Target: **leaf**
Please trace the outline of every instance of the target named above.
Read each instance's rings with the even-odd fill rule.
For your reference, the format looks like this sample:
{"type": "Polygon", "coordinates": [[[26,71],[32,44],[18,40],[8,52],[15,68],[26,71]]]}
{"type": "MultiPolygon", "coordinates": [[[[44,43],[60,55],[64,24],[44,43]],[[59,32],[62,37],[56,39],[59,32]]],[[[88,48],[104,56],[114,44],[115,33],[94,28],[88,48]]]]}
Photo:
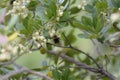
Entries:
{"type": "Polygon", "coordinates": [[[59,58],[60,57],[54,57],[54,63],[57,65],[59,58]]]}
{"type": "Polygon", "coordinates": [[[16,24],[19,19],[19,16],[17,15],[13,15],[10,20],[8,24],[8,30],[14,29],[13,28],[15,24],[16,24]]]}
{"type": "Polygon", "coordinates": [[[71,14],[75,14],[79,13],[81,9],[80,9],[77,7],[72,7],[70,10],[70,11],[71,14]]]}
{"type": "Polygon", "coordinates": [[[60,22],[66,22],[71,18],[70,15],[69,11],[64,11],[64,13],[60,18],[60,22]]]}
{"type": "Polygon", "coordinates": [[[85,61],[83,62],[89,65],[91,64],[91,60],[88,58],[86,58],[82,61],[85,61]]]}
{"type": "Polygon", "coordinates": [[[105,35],[107,31],[111,28],[111,24],[113,23],[108,23],[105,28],[104,26],[100,32],[101,36],[101,37],[105,35]]]}
{"type": "Polygon", "coordinates": [[[120,0],[110,0],[110,2],[114,7],[119,8],[120,6],[119,2],[120,4],[120,0]]]}
{"type": "Polygon", "coordinates": [[[55,69],[52,70],[54,80],[60,80],[60,73],[55,69]]]}
{"type": "Polygon", "coordinates": [[[83,24],[83,25],[87,26],[91,26],[92,28],[93,24],[91,18],[84,16],[82,16],[81,20],[83,24]]]}
{"type": "Polygon", "coordinates": [[[57,14],[57,7],[55,1],[51,1],[49,5],[47,6],[46,7],[47,15],[49,19],[54,18],[56,18],[57,14]]]}
{"type": "Polygon", "coordinates": [[[52,45],[46,44],[47,50],[52,50],[52,45]]]}
{"type": "Polygon", "coordinates": [[[99,33],[104,26],[104,24],[105,20],[103,16],[99,16],[101,17],[98,17],[98,19],[96,27],[96,32],[98,32],[99,33]]]}
{"type": "Polygon", "coordinates": [[[71,5],[76,3],[76,0],[72,0],[71,5]]]}
{"type": "Polygon", "coordinates": [[[95,7],[94,9],[94,13],[93,11],[92,16],[93,22],[92,20],[93,23],[93,27],[96,28],[98,17],[98,13],[95,7]]]}
{"type": "Polygon", "coordinates": [[[31,1],[30,2],[27,6],[28,9],[32,11],[35,11],[36,7],[38,3],[38,2],[34,0],[33,2],[33,0],[31,1]]]}
{"type": "Polygon", "coordinates": [[[90,37],[86,34],[78,34],[78,37],[88,39],[90,37]]]}
{"type": "MultiPolygon", "coordinates": [[[[76,40],[76,38],[74,34],[74,29],[72,29],[67,36],[68,40],[69,38],[70,43],[74,43],[76,40]]],[[[66,45],[70,45],[66,42],[65,43],[66,45]]]]}
{"type": "Polygon", "coordinates": [[[70,21],[70,24],[74,27],[78,28],[82,30],[84,30],[91,33],[92,31],[93,33],[93,29],[82,24],[80,24],[82,23],[77,20],[73,19],[74,20],[70,21]]]}
{"type": "Polygon", "coordinates": [[[69,75],[70,71],[68,68],[66,68],[62,70],[62,80],[68,80],[69,79],[69,75]]]}
{"type": "Polygon", "coordinates": [[[85,6],[85,10],[91,13],[95,12],[94,11],[94,7],[91,5],[89,4],[85,6]]]}
{"type": "Polygon", "coordinates": [[[98,13],[95,7],[91,5],[87,4],[89,5],[85,6],[85,10],[89,12],[90,14],[91,12],[92,18],[92,22],[94,29],[97,23],[97,19],[98,13]]]}
{"type": "Polygon", "coordinates": [[[33,19],[32,15],[29,14],[29,16],[22,20],[24,28],[25,29],[21,30],[21,33],[26,35],[27,36],[33,35],[32,34],[33,32],[40,29],[41,27],[41,23],[40,19],[36,18],[33,19]]]}
{"type": "Polygon", "coordinates": [[[108,7],[108,3],[107,0],[100,0],[102,1],[97,1],[96,6],[97,10],[99,13],[102,12],[106,12],[108,7]]]}

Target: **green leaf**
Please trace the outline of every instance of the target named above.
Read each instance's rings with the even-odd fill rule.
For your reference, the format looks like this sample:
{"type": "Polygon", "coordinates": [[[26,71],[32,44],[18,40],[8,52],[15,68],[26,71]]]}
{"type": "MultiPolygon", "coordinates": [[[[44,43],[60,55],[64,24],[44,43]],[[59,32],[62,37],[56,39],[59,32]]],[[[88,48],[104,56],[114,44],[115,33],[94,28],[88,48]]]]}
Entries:
{"type": "MultiPolygon", "coordinates": [[[[75,38],[74,31],[76,30],[72,29],[67,36],[68,40],[69,38],[70,43],[74,43],[76,40],[76,36],[75,38]]],[[[65,43],[66,45],[70,45],[66,42],[65,43]]]]}
{"type": "Polygon", "coordinates": [[[67,68],[66,68],[62,70],[62,80],[69,80],[69,78],[70,70],[67,68]]]}
{"type": "Polygon", "coordinates": [[[76,0],[72,0],[71,5],[76,3],[76,0]]]}
{"type": "Polygon", "coordinates": [[[85,10],[91,13],[95,12],[94,11],[94,6],[93,6],[89,4],[85,6],[85,10]]]}
{"type": "Polygon", "coordinates": [[[73,21],[70,21],[71,26],[73,26],[73,27],[81,29],[87,31],[91,33],[93,30],[86,26],[82,24],[80,24],[82,23],[77,20],[73,19],[71,20],[73,21]]]}
{"type": "Polygon", "coordinates": [[[88,39],[90,37],[86,34],[78,34],[78,37],[88,39]]]}
{"type": "Polygon", "coordinates": [[[83,61],[87,64],[90,65],[91,64],[91,60],[89,58],[85,58],[83,61]]]}
{"type": "Polygon", "coordinates": [[[97,1],[96,6],[97,10],[99,13],[102,12],[106,12],[108,7],[108,3],[107,0],[100,0],[102,1],[97,1]]]}
{"type": "Polygon", "coordinates": [[[30,2],[27,6],[28,9],[32,11],[35,11],[36,7],[38,3],[37,1],[33,0],[31,1],[30,2]]]}
{"type": "Polygon", "coordinates": [[[72,7],[70,10],[70,11],[71,14],[75,14],[79,13],[81,9],[80,9],[77,7],[72,7]]]}
{"type": "Polygon", "coordinates": [[[47,16],[49,19],[54,18],[56,18],[57,14],[57,7],[55,1],[51,1],[49,5],[47,7],[46,5],[47,16]]]}
{"type": "Polygon", "coordinates": [[[10,20],[8,24],[8,30],[9,30],[13,29],[15,24],[16,24],[19,19],[19,16],[17,15],[13,15],[10,20]]]}
{"type": "Polygon", "coordinates": [[[71,18],[70,15],[69,11],[64,11],[63,17],[62,15],[60,18],[60,22],[66,22],[71,18]]]}
{"type": "Polygon", "coordinates": [[[91,5],[87,4],[89,5],[85,6],[85,10],[89,12],[90,14],[91,12],[92,18],[93,27],[95,28],[97,23],[97,19],[98,13],[95,7],[91,5]]]}
{"type": "Polygon", "coordinates": [[[33,19],[32,15],[29,15],[29,16],[22,20],[24,28],[25,29],[21,30],[21,33],[26,34],[24,35],[28,36],[32,35],[33,32],[40,29],[41,27],[41,21],[37,18],[35,18],[33,19]]]}
{"type": "Polygon", "coordinates": [[[100,32],[101,36],[101,37],[105,35],[111,27],[111,24],[113,23],[108,23],[105,27],[104,26],[100,32]]]}
{"type": "Polygon", "coordinates": [[[61,74],[55,69],[52,70],[54,80],[60,80],[61,74]]]}
{"type": "Polygon", "coordinates": [[[91,18],[84,16],[82,16],[81,20],[83,25],[88,26],[92,26],[92,22],[91,18]]]}
{"type": "Polygon", "coordinates": [[[93,22],[92,20],[93,24],[93,27],[96,28],[98,17],[98,13],[96,9],[95,8],[93,14],[92,12],[92,16],[93,22]]]}
{"type": "Polygon", "coordinates": [[[110,0],[110,1],[114,7],[119,8],[120,8],[120,3],[119,5],[120,1],[120,0],[110,0]]]}
{"type": "Polygon", "coordinates": [[[101,17],[98,17],[98,19],[96,27],[96,32],[99,33],[102,29],[104,26],[104,24],[105,20],[103,16],[99,16],[101,17]]]}

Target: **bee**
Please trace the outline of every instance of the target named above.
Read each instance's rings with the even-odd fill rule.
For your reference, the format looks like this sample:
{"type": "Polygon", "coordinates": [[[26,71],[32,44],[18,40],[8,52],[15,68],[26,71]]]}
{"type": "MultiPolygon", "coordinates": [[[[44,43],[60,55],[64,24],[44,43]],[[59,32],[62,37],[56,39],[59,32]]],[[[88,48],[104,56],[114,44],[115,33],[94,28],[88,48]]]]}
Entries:
{"type": "Polygon", "coordinates": [[[56,35],[54,35],[53,38],[53,40],[55,44],[60,43],[60,38],[56,35]]]}
{"type": "Polygon", "coordinates": [[[10,5],[12,5],[15,0],[10,0],[10,5]]]}

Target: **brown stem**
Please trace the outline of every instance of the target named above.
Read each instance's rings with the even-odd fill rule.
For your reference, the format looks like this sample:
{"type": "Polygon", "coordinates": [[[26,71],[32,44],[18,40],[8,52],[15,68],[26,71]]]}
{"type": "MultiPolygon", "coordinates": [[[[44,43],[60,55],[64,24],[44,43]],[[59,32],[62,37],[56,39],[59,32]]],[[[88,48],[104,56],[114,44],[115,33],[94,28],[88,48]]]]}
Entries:
{"type": "Polygon", "coordinates": [[[1,77],[0,76],[0,80],[7,80],[12,77],[18,74],[25,72],[32,74],[37,76],[42,77],[47,80],[53,80],[51,78],[44,74],[43,73],[32,70],[28,69],[24,67],[21,68],[21,69],[14,71],[11,72],[1,77]]]}
{"type": "MultiPolygon", "coordinates": [[[[82,63],[78,61],[77,61],[74,59],[62,53],[62,54],[59,55],[60,57],[64,59],[77,65],[78,66],[80,67],[78,68],[83,68],[87,70],[91,71],[95,73],[100,73],[100,74],[105,76],[109,78],[111,80],[116,80],[116,78],[110,73],[106,71],[102,68],[98,68],[97,70],[97,68],[93,68],[84,63],[82,63]]],[[[58,53],[54,51],[48,51],[50,50],[46,51],[50,54],[58,56],[58,53]]]]}

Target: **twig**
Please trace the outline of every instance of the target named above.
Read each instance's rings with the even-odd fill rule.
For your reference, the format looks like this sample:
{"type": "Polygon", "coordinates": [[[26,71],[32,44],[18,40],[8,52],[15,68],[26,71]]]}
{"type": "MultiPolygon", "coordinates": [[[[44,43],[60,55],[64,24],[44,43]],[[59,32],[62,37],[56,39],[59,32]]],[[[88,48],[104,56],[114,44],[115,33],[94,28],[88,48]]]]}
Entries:
{"type": "Polygon", "coordinates": [[[19,54],[19,55],[15,57],[11,60],[7,62],[2,62],[1,61],[0,66],[4,66],[9,65],[13,63],[19,58],[23,55],[25,54],[19,54]]]}
{"type": "Polygon", "coordinates": [[[98,68],[101,68],[97,62],[89,55],[83,51],[73,47],[72,45],[68,47],[69,46],[62,46],[50,43],[48,43],[46,44],[52,45],[57,47],[66,48],[70,48],[78,52],[80,52],[87,56],[89,58],[96,64],[98,68]]]}
{"type": "Polygon", "coordinates": [[[11,72],[7,74],[0,78],[0,80],[7,80],[12,77],[18,74],[25,72],[32,74],[37,76],[42,77],[47,80],[53,80],[51,78],[44,74],[43,73],[32,70],[28,69],[29,68],[22,67],[21,69],[14,71],[11,72]]]}
{"type": "MultiPolygon", "coordinates": [[[[109,78],[111,80],[116,80],[116,78],[110,73],[106,71],[102,68],[97,68],[99,69],[93,68],[84,63],[82,63],[78,61],[77,61],[74,59],[62,53],[62,54],[59,55],[60,57],[64,59],[77,65],[78,66],[80,67],[78,68],[83,68],[87,70],[91,71],[95,73],[100,73],[100,74],[105,76],[109,78]]],[[[46,51],[50,54],[58,56],[58,53],[54,51],[48,51],[50,50],[46,51]]]]}
{"type": "Polygon", "coordinates": [[[71,44],[69,39],[68,39],[64,33],[62,33],[64,38],[65,38],[66,42],[69,44],[69,48],[70,48],[78,52],[80,52],[85,55],[95,63],[98,68],[101,68],[99,64],[96,62],[94,58],[93,58],[89,55],[83,51],[73,47],[71,44]]]}

